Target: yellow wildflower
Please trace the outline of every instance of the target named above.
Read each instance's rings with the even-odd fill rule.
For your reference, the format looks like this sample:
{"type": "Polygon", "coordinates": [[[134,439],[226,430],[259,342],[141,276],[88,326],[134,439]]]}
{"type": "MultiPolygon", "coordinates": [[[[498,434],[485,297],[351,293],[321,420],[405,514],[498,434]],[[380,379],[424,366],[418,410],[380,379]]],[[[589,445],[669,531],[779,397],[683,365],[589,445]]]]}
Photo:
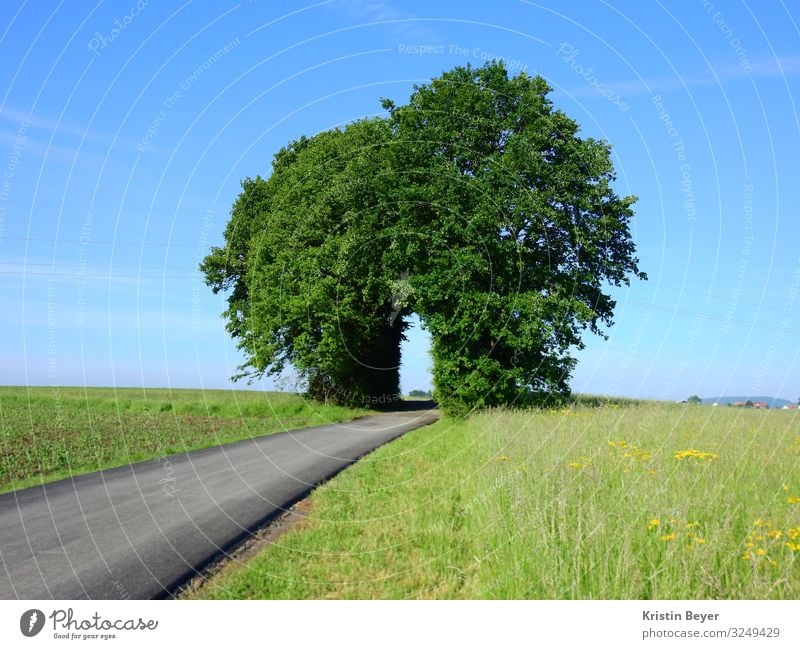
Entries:
{"type": "Polygon", "coordinates": [[[787,498],[787,503],[792,504],[800,504],[800,497],[795,496],[791,496],[787,498]]]}
{"type": "Polygon", "coordinates": [[[673,540],[676,538],[676,534],[674,532],[669,534],[665,534],[660,537],[662,541],[668,542],[673,540]]]}
{"type": "Polygon", "coordinates": [[[689,449],[675,452],[674,459],[678,461],[688,459],[693,459],[710,461],[717,458],[719,455],[708,452],[702,452],[695,449],[689,449]]]}

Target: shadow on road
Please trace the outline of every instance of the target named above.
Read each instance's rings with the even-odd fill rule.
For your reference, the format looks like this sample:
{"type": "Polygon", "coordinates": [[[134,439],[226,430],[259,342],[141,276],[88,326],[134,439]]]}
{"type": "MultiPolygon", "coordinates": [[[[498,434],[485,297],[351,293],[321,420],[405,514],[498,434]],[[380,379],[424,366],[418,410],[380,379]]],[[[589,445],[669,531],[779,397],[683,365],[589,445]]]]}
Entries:
{"type": "Polygon", "coordinates": [[[383,412],[407,412],[431,410],[436,409],[437,405],[436,402],[431,399],[415,399],[411,400],[403,400],[393,403],[390,408],[388,408],[383,412]]]}

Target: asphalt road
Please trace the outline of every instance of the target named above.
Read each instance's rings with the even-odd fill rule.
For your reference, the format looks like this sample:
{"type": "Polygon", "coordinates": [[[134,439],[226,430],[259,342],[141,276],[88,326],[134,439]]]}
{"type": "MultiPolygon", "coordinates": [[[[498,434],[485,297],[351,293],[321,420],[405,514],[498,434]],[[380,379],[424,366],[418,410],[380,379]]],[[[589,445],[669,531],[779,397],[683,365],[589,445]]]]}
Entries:
{"type": "Polygon", "coordinates": [[[437,411],[421,410],[372,415],[352,422],[292,431],[126,466],[0,495],[0,599],[147,599],[167,596],[220,554],[236,546],[254,530],[280,514],[315,486],[378,446],[436,419],[437,411]]]}

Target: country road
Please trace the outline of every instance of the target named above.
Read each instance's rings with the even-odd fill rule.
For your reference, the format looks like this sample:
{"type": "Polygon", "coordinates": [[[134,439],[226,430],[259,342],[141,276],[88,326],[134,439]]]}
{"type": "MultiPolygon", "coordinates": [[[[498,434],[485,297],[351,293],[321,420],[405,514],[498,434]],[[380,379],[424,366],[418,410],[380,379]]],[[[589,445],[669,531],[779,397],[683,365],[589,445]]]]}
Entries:
{"type": "Polygon", "coordinates": [[[435,410],[425,409],[381,414],[339,424],[302,429],[125,466],[0,495],[0,599],[147,599],[167,596],[203,566],[247,537],[248,533],[278,515],[315,486],[370,451],[412,429],[432,423],[439,416],[435,410]]]}

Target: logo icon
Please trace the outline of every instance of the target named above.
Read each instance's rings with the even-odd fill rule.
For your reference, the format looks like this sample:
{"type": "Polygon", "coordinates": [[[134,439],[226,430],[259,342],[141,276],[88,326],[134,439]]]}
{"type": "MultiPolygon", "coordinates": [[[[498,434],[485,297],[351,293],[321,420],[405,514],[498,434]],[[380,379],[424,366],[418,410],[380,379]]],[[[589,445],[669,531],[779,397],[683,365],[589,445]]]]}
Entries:
{"type": "Polygon", "coordinates": [[[20,629],[23,635],[27,637],[32,637],[37,635],[43,628],[45,621],[45,617],[43,612],[37,609],[30,609],[22,614],[20,621],[20,629]]]}

